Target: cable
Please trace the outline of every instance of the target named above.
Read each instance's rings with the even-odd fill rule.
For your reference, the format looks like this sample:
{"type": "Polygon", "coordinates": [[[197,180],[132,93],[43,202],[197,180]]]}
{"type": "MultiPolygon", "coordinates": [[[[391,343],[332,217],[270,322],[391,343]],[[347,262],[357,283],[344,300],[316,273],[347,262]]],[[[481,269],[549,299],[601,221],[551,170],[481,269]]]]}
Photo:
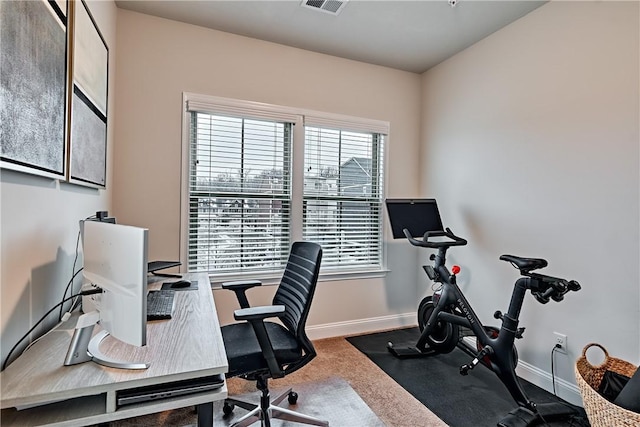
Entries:
{"type": "Polygon", "coordinates": [[[560,344],[556,344],[553,348],[551,352],[551,370],[552,380],[553,392],[554,396],[557,396],[556,391],[555,380],[554,363],[554,359],[555,351],[560,348],[561,348],[560,344]]]}
{"type": "Polygon", "coordinates": [[[55,305],[36,322],[20,339],[12,348],[8,353],[6,358],[2,366],[2,372],[6,368],[7,364],[10,359],[11,355],[22,341],[29,336],[38,325],[44,321],[49,314],[50,314],[59,306],[70,300],[79,296],[86,295],[95,294],[103,291],[100,289],[96,289],[94,290],[84,291],[74,295],[72,295],[59,303],[55,305]]]}
{"type": "MultiPolygon", "coordinates": [[[[553,348],[551,352],[551,370],[552,380],[553,390],[553,394],[557,397],[555,385],[554,361],[554,355],[556,350],[560,348],[561,348],[560,344],[556,344],[553,348]]],[[[542,415],[538,412],[538,416],[542,422],[544,426],[549,426],[549,425],[542,415]]]]}
{"type": "MultiPolygon", "coordinates": [[[[63,305],[66,301],[70,301],[69,300],[66,296],[67,292],[71,286],[72,289],[72,284],[76,276],[82,271],[83,271],[83,268],[81,268],[73,274],[66,287],[65,290],[62,301],[55,307],[60,306],[60,313],[57,321],[61,321],[63,316],[62,315],[63,305]]],[[[72,311],[74,306],[78,304],[74,303],[70,309],[69,311],[72,311]]],[[[75,297],[79,296],[77,295],[83,295],[81,294],[76,294],[75,297]]]]}
{"type": "MultiPolygon", "coordinates": [[[[69,282],[65,288],[62,299],[64,301],[68,291],[71,286],[71,294],[73,291],[73,279],[78,273],[74,273],[79,253],[80,231],[78,231],[76,243],[75,254],[72,270],[72,278],[69,282]]],[[[61,304],[59,313],[58,320],[61,321],[63,314],[63,304],[61,304]]]]}
{"type": "Polygon", "coordinates": [[[57,324],[50,330],[41,336],[32,341],[31,343],[26,346],[22,353],[24,353],[30,349],[31,347],[54,331],[61,325],[69,319],[71,315],[70,312],[66,312],[63,316],[61,321],[57,324]]]}
{"type": "Polygon", "coordinates": [[[551,426],[548,423],[539,411],[537,411],[537,415],[540,419],[542,423],[542,425],[549,427],[551,426]]]}
{"type": "MultiPolygon", "coordinates": [[[[72,276],[65,288],[62,299],[59,303],[54,306],[39,320],[32,327],[13,347],[8,353],[1,370],[3,371],[6,367],[11,355],[22,341],[29,336],[37,326],[45,320],[47,316],[51,313],[58,307],[60,307],[60,312],[58,318],[59,323],[63,320],[63,313],[64,303],[80,296],[93,294],[101,292],[100,288],[83,292],[73,295],[73,282],[75,278],[84,268],[80,268],[77,272],[75,269],[79,254],[79,246],[81,234],[80,229],[77,235],[74,262],[72,268],[72,276]],[[71,296],[67,298],[66,296],[71,287],[71,296]]],[[[45,334],[35,340],[26,347],[25,350],[59,326],[59,324],[45,334]]],[[[69,312],[73,311],[78,304],[79,300],[75,300],[71,306],[69,312]]],[[[85,218],[85,221],[98,217],[97,214],[85,218]]]]}
{"type": "MultiPolygon", "coordinates": [[[[71,294],[73,291],[72,285],[73,283],[73,279],[77,274],[77,272],[74,273],[79,253],[79,245],[81,234],[81,232],[79,228],[76,242],[75,255],[74,261],[72,269],[72,279],[67,285],[64,292],[62,299],[64,301],[68,291],[71,286],[71,294]]],[[[58,318],[59,322],[62,318],[63,314],[63,307],[61,304],[60,308],[60,312],[58,318]]],[[[96,215],[92,215],[84,219],[84,222],[93,218],[97,218],[97,213],[96,215]]],[[[76,304],[74,303],[72,306],[76,304]]]]}
{"type": "MultiPolygon", "coordinates": [[[[553,392],[554,396],[558,397],[556,392],[555,375],[555,368],[554,363],[556,350],[563,348],[560,344],[556,344],[553,348],[551,352],[551,368],[552,382],[553,392]]],[[[571,417],[569,426],[581,425],[583,424],[574,424],[574,422],[580,423],[580,418],[577,414],[571,417]]],[[[575,409],[574,405],[567,403],[561,400],[560,403],[570,409],[575,409]]]]}

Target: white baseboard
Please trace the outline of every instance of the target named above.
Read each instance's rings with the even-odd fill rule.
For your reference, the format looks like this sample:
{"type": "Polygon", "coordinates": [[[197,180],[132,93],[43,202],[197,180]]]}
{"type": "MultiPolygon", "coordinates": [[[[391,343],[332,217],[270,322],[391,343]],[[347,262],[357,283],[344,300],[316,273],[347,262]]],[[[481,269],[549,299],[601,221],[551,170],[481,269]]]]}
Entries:
{"type": "MultiPolygon", "coordinates": [[[[306,329],[309,338],[313,340],[342,336],[346,336],[378,332],[384,330],[395,329],[405,327],[417,326],[415,313],[406,313],[404,314],[393,315],[342,322],[337,322],[328,324],[309,326],[306,329]]],[[[518,376],[547,391],[553,393],[553,379],[550,373],[520,360],[516,369],[518,376]]],[[[560,378],[555,378],[556,395],[565,400],[575,405],[582,406],[582,401],[578,386],[560,378]]],[[[466,336],[465,340],[472,340],[475,344],[475,339],[466,336]]]]}
{"type": "MultiPolygon", "coordinates": [[[[520,378],[524,379],[537,386],[553,394],[553,377],[550,373],[519,359],[516,369],[516,373],[520,378]]],[[[555,377],[555,394],[559,397],[572,404],[579,406],[583,406],[581,395],[578,386],[560,378],[555,377]]],[[[465,337],[464,340],[470,345],[475,346],[475,337],[465,337]]]]}
{"type": "Polygon", "coordinates": [[[342,322],[338,322],[320,325],[308,326],[306,329],[307,334],[311,340],[362,334],[378,332],[384,330],[406,327],[417,326],[416,313],[406,313],[404,314],[393,315],[342,322]]]}
{"type": "MultiPolygon", "coordinates": [[[[518,376],[538,386],[551,393],[553,393],[553,379],[551,373],[550,373],[520,360],[516,368],[516,372],[518,376]]],[[[556,377],[555,380],[555,390],[557,396],[572,404],[579,406],[583,406],[581,395],[578,386],[563,379],[556,377]]]]}

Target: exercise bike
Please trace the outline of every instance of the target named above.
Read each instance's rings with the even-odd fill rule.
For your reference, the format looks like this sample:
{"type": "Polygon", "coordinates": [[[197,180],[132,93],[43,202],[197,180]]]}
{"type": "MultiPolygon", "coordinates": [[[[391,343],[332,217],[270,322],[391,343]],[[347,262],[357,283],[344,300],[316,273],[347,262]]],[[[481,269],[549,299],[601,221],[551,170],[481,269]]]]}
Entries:
{"type": "MultiPolygon", "coordinates": [[[[498,376],[518,406],[496,425],[503,427],[525,427],[556,420],[569,419],[578,414],[577,408],[560,403],[537,404],[527,397],[515,373],[518,357],[514,341],[523,337],[524,328],[519,326],[519,316],[527,290],[531,292],[538,302],[545,304],[552,300],[560,303],[568,291],[577,291],[581,288],[578,282],[549,276],[534,272],[548,266],[547,260],[537,258],[526,258],[510,255],[502,255],[500,259],[510,263],[519,270],[522,277],[516,280],[507,312],[495,311],[494,317],[502,321],[501,328],[497,328],[483,325],[457,284],[456,277],[460,270],[459,266],[453,266],[450,272],[445,264],[447,251],[450,247],[467,245],[467,240],[457,236],[449,229],[427,231],[420,240],[412,236],[407,228],[403,228],[402,232],[412,245],[424,248],[437,249],[437,253],[430,256],[433,265],[423,267],[428,277],[433,281],[435,288],[433,295],[422,299],[418,309],[418,324],[421,334],[414,348],[396,348],[390,342],[387,349],[398,358],[419,357],[452,352],[457,346],[473,358],[471,362],[460,367],[460,374],[466,375],[480,363],[498,376]],[[476,347],[469,344],[463,337],[472,335],[476,337],[476,347]]],[[[439,214],[435,206],[435,228],[440,227],[439,214]]]]}

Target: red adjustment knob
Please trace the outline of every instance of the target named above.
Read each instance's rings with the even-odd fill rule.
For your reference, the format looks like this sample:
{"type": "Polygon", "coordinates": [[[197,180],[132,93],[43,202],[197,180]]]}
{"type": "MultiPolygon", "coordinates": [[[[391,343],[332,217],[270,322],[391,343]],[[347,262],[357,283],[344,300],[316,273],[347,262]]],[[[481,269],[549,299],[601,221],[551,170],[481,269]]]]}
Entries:
{"type": "Polygon", "coordinates": [[[458,265],[454,265],[453,267],[452,265],[452,270],[451,270],[454,275],[458,274],[461,270],[461,269],[458,265]]]}

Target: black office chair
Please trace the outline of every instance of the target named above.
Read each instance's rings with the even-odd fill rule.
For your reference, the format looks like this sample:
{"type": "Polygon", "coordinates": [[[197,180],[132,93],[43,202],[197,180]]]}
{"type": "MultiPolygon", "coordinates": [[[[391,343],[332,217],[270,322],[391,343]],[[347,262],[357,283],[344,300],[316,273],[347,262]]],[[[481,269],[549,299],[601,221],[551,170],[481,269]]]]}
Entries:
{"type": "Polygon", "coordinates": [[[248,426],[261,419],[261,426],[269,427],[271,418],[278,418],[313,425],[328,426],[328,422],[308,416],[277,406],[287,396],[290,404],[296,404],[298,395],[290,389],[270,402],[268,378],[281,378],[297,370],[312,360],[316,355],[315,349],[305,332],[305,325],[316,286],[323,251],[319,245],[311,242],[295,242],[292,246],[283,277],[270,306],[258,307],[250,307],[246,294],[247,289],[261,285],[260,281],[244,281],[223,283],[222,288],[234,291],[241,308],[234,312],[234,319],[245,322],[226,325],[221,328],[229,365],[228,377],[238,377],[257,382],[257,389],[261,391],[260,407],[231,398],[225,400],[223,410],[226,415],[230,415],[236,405],[251,411],[234,423],[234,427],[248,426]],[[282,324],[264,320],[273,317],[278,317],[282,324]]]}

